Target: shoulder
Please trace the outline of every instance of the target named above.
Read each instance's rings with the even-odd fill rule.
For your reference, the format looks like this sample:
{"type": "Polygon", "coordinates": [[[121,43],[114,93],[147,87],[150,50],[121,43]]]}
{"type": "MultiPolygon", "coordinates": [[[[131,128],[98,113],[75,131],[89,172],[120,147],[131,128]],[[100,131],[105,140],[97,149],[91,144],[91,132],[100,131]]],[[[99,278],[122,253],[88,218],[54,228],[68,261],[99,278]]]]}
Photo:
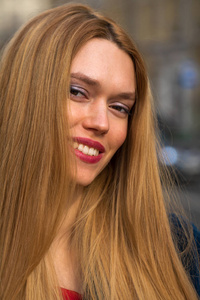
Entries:
{"type": "Polygon", "coordinates": [[[188,223],[183,217],[179,218],[175,215],[171,215],[170,220],[173,238],[174,238],[181,260],[186,271],[190,277],[193,284],[199,296],[200,296],[200,269],[199,265],[200,251],[200,232],[194,224],[188,223]]]}

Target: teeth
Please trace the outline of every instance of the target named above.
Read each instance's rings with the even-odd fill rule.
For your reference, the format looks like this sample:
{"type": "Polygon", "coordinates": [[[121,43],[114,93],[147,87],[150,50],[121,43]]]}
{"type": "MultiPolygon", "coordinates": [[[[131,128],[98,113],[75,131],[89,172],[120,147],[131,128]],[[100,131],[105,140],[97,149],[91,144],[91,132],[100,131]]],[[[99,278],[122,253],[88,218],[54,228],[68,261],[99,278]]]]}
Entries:
{"type": "Polygon", "coordinates": [[[78,146],[78,150],[82,152],[83,150],[83,144],[79,144],[78,146]]]}
{"type": "Polygon", "coordinates": [[[81,144],[76,143],[78,142],[74,142],[73,147],[74,149],[78,149],[81,152],[87,155],[92,156],[98,156],[99,154],[99,150],[93,148],[89,148],[88,146],[81,144]]]}
{"type": "Polygon", "coordinates": [[[88,146],[84,146],[83,151],[81,151],[85,154],[88,154],[89,148],[88,146]]]}
{"type": "Polygon", "coordinates": [[[88,155],[92,156],[93,154],[94,156],[94,148],[89,148],[88,151],[88,155]]]}

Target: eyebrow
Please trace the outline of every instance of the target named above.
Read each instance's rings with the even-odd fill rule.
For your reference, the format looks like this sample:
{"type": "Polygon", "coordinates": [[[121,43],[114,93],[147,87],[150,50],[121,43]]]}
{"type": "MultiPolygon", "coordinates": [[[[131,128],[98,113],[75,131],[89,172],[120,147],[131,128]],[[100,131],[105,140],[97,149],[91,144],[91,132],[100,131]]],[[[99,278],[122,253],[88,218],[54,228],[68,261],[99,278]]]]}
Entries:
{"type": "Polygon", "coordinates": [[[99,87],[100,85],[100,83],[96,80],[86,75],[79,72],[75,73],[71,73],[71,78],[74,78],[84,82],[89,85],[94,86],[95,86],[99,87]]]}
{"type": "MultiPolygon", "coordinates": [[[[100,85],[99,81],[92,78],[86,75],[79,72],[75,73],[71,73],[71,78],[77,79],[91,86],[93,86],[99,88],[100,86],[100,85]]],[[[122,99],[135,101],[135,92],[123,92],[114,96],[113,98],[120,100],[122,99]]]]}
{"type": "Polygon", "coordinates": [[[117,95],[113,97],[117,100],[130,100],[135,101],[135,92],[131,93],[132,92],[128,93],[130,92],[126,92],[118,94],[117,95]]]}

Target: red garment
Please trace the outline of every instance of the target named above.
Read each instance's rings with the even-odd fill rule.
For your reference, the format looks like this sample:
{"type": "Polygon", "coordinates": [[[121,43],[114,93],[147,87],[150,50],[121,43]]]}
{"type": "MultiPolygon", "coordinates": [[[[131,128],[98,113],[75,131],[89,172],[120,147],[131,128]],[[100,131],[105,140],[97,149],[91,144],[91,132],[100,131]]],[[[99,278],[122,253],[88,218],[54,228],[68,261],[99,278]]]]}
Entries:
{"type": "Polygon", "coordinates": [[[64,300],[82,300],[82,295],[74,291],[68,290],[64,288],[61,288],[63,297],[64,300]]]}

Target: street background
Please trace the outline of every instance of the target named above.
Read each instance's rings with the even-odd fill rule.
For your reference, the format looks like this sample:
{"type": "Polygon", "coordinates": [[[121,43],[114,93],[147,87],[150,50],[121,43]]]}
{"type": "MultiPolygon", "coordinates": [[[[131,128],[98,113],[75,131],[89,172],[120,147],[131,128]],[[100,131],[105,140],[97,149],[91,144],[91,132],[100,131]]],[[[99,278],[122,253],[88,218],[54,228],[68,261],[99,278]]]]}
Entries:
{"type": "MultiPolygon", "coordinates": [[[[120,23],[124,28],[132,37],[145,59],[149,74],[158,117],[163,146],[162,151],[166,159],[164,163],[173,165],[177,171],[179,183],[174,187],[178,191],[183,205],[191,217],[193,222],[200,228],[200,0],[159,0],[95,0],[81,1],[70,1],[72,2],[88,4],[94,8],[100,10],[120,23]]],[[[0,0],[0,48],[2,48],[20,26],[35,15],[44,10],[69,2],[69,1],[42,0],[0,0]]]]}

